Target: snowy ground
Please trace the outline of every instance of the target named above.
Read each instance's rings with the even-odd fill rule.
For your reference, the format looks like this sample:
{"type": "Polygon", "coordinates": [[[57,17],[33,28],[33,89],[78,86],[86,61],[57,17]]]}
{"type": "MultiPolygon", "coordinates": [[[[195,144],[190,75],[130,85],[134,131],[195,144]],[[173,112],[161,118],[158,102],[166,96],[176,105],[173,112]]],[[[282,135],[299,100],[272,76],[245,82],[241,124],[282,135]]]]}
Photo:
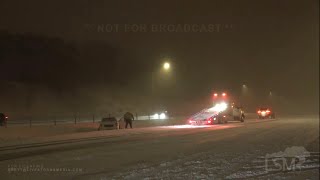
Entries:
{"type": "MultiPolygon", "coordinates": [[[[82,122],[75,124],[70,120],[69,123],[59,124],[55,125],[46,123],[42,124],[33,125],[30,127],[28,123],[20,124],[15,124],[17,125],[11,124],[6,128],[0,126],[0,145],[15,144],[18,142],[23,142],[36,139],[38,138],[43,139],[43,137],[48,137],[71,134],[75,135],[76,134],[80,134],[97,131],[99,126],[99,122],[82,122]]],[[[158,120],[137,120],[133,122],[134,128],[153,127],[158,126],[166,126],[171,125],[186,124],[186,118],[170,118],[172,119],[158,120]]],[[[122,121],[120,121],[121,128],[125,128],[125,123],[122,121]]],[[[115,133],[114,131],[110,133],[115,133]]]]}
{"type": "Polygon", "coordinates": [[[263,120],[249,119],[245,123],[233,122],[221,125],[195,127],[186,125],[149,127],[114,131],[90,131],[53,134],[48,133],[45,137],[30,136],[24,139],[22,133],[20,139],[13,136],[3,139],[0,145],[0,173],[1,179],[251,179],[319,179],[319,117],[297,117],[295,118],[280,118],[276,120],[263,120]],[[289,165],[298,165],[295,169],[289,165]]]}

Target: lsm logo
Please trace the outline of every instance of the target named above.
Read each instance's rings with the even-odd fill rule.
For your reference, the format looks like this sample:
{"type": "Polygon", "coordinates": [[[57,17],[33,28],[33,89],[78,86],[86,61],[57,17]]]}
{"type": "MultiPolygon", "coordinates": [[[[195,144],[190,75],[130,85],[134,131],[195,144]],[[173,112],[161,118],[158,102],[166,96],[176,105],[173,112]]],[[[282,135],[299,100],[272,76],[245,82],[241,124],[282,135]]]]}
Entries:
{"type": "Polygon", "coordinates": [[[319,168],[319,152],[311,152],[307,151],[304,147],[293,146],[293,147],[286,148],[282,153],[282,151],[270,154],[266,154],[265,159],[265,164],[264,164],[266,172],[293,171],[311,169],[319,168]]]}

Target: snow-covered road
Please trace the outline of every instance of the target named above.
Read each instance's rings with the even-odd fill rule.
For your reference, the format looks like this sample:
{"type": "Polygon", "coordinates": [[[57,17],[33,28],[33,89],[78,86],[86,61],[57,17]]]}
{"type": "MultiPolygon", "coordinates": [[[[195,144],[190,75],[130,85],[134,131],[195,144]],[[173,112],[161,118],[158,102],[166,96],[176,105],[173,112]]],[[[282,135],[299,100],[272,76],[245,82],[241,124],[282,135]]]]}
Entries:
{"type": "Polygon", "coordinates": [[[67,134],[42,138],[32,138],[26,141],[13,143],[2,143],[0,147],[0,173],[1,179],[216,179],[251,178],[274,179],[280,178],[313,179],[318,179],[319,173],[319,117],[303,117],[281,118],[274,120],[263,120],[249,119],[245,123],[233,122],[227,124],[210,126],[193,126],[183,125],[142,128],[113,131],[102,131],[67,134]]]}

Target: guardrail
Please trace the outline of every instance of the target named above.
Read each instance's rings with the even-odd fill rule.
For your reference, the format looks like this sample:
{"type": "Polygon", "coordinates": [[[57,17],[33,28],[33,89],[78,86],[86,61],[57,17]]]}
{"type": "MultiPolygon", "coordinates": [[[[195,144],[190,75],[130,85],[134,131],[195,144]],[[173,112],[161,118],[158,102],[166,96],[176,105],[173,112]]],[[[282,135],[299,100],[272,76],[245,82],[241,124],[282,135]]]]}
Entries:
{"type": "MultiPolygon", "coordinates": [[[[98,115],[92,114],[91,116],[89,115],[82,115],[76,114],[72,117],[50,116],[45,116],[34,118],[32,116],[28,116],[25,118],[17,118],[11,119],[9,116],[9,119],[4,123],[3,124],[4,127],[17,126],[29,126],[31,127],[37,125],[53,125],[55,126],[59,124],[68,124],[89,123],[93,123],[100,122],[102,118],[109,117],[113,116],[110,114],[102,116],[103,115],[98,115]]],[[[170,118],[166,115],[165,117],[158,115],[157,116],[153,115],[146,115],[138,116],[138,113],[135,113],[135,120],[141,121],[150,120],[165,120],[170,118]]],[[[120,121],[121,117],[121,116],[115,117],[120,121]]]]}
{"type": "MultiPolygon", "coordinates": [[[[6,123],[3,124],[3,127],[18,126],[28,126],[30,127],[40,125],[52,125],[54,126],[62,124],[68,124],[89,123],[95,123],[100,122],[100,120],[104,117],[112,116],[111,114],[106,116],[97,115],[93,114],[90,116],[80,116],[79,114],[72,117],[66,117],[64,118],[56,116],[49,116],[41,118],[40,117],[36,118],[29,117],[24,119],[10,119],[10,116],[6,123]]],[[[192,116],[183,116],[185,115],[177,116],[167,116],[164,118],[160,118],[160,116],[150,115],[144,115],[138,116],[138,113],[135,113],[135,120],[138,121],[153,121],[157,122],[166,121],[174,121],[178,119],[184,120],[192,116]]],[[[254,118],[256,117],[256,113],[246,113],[246,118],[254,118]]],[[[116,118],[120,120],[120,116],[116,118]]]]}

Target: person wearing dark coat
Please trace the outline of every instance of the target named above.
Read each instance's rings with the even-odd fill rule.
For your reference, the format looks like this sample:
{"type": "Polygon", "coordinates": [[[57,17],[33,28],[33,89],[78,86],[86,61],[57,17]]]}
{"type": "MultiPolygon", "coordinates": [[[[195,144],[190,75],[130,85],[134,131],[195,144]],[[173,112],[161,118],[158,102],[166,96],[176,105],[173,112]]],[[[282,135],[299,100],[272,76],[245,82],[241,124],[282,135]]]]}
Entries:
{"type": "Polygon", "coordinates": [[[132,122],[134,119],[134,115],[132,113],[128,112],[127,111],[124,115],[124,120],[126,124],[125,127],[126,129],[129,123],[130,127],[131,129],[132,127],[132,122]]]}

